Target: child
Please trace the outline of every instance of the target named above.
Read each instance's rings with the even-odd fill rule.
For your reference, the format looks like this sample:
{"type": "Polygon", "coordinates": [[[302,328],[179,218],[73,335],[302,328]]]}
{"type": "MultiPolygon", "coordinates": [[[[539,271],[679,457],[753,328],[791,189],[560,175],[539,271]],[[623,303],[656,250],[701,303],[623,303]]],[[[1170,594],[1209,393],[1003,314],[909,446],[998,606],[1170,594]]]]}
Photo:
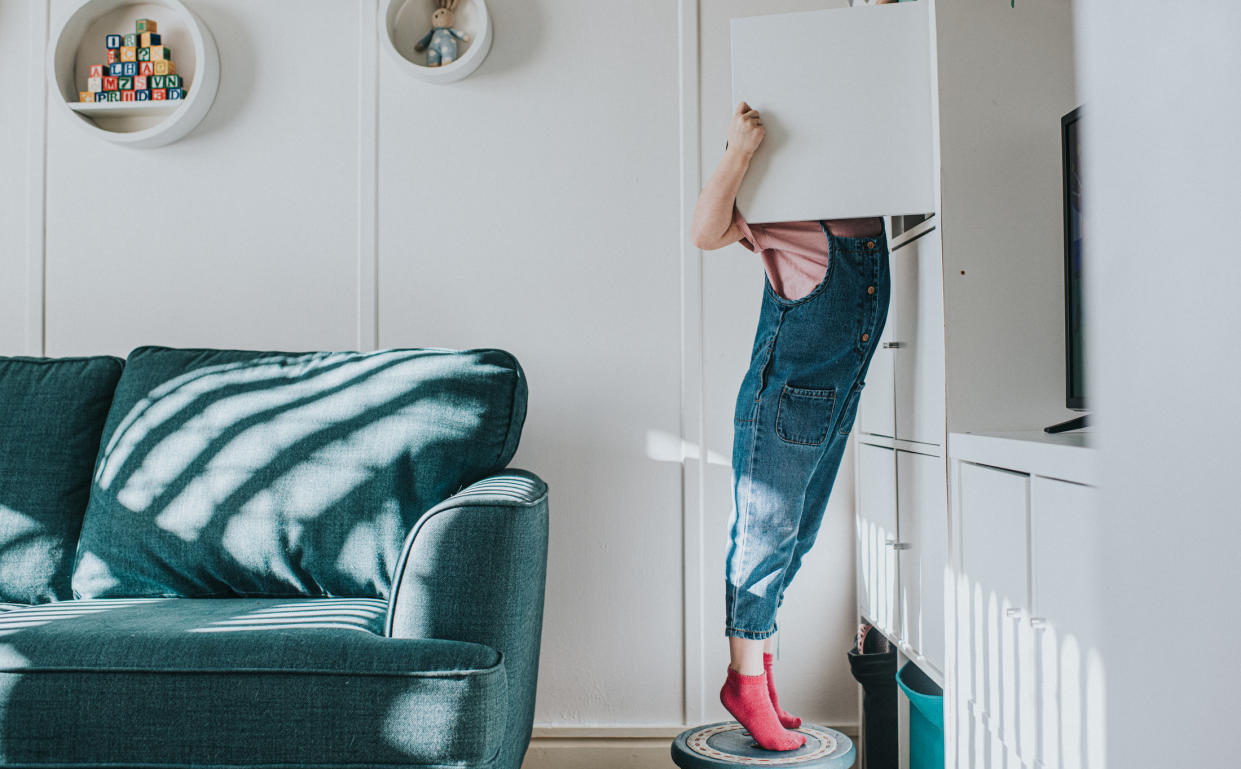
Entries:
{"type": "Polygon", "coordinates": [[[726,625],[731,661],[720,697],[723,704],[765,750],[795,750],[803,745],[806,737],[794,731],[802,721],[780,708],[772,677],[771,637],[776,631],[775,615],[787,587],[817,535],[854,418],[867,367],[886,320],[889,296],[888,251],[881,218],[748,225],[734,206],[741,180],[766,134],[759,113],[742,101],[733,116],[725,156],[702,191],[693,217],[694,245],[709,251],[736,242],[761,254],[767,277],[749,369],[743,379],[736,404],[732,463],[734,499],[726,564],[726,625]]]}

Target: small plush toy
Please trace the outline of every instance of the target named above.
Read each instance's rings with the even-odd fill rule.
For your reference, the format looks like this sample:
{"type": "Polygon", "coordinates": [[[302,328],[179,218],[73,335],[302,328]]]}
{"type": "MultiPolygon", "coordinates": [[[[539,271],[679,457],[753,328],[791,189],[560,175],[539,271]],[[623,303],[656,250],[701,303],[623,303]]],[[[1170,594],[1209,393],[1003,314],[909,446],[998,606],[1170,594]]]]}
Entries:
{"type": "Polygon", "coordinates": [[[457,58],[458,50],[457,39],[469,44],[470,36],[452,27],[455,9],[460,0],[437,0],[437,7],[432,16],[432,29],[415,46],[415,52],[427,51],[427,66],[434,67],[450,64],[457,58]]]}

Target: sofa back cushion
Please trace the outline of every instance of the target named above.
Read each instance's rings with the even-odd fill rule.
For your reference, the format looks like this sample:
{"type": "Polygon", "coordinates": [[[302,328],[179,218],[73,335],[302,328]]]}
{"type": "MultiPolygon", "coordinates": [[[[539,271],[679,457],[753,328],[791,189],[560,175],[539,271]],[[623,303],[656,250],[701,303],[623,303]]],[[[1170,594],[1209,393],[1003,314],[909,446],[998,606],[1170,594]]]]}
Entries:
{"type": "Polygon", "coordinates": [[[108,417],[73,576],[73,590],[81,597],[337,596],[386,598],[405,535],[422,513],[464,486],[505,467],[516,450],[525,414],[527,385],[514,357],[499,350],[392,350],[369,353],[276,353],[143,347],[130,354],[108,417]]]}
{"type": "Polygon", "coordinates": [[[71,598],[70,575],[78,536],[89,495],[91,477],[107,413],[124,362],[112,357],[51,359],[1,357],[0,362],[0,602],[38,603],[71,598]]]}

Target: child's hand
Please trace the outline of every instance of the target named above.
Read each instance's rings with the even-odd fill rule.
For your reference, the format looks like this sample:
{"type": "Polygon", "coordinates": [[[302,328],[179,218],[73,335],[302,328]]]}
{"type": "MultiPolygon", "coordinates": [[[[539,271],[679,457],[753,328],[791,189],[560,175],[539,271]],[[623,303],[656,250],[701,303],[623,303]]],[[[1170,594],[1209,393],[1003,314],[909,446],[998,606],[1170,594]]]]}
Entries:
{"type": "Polygon", "coordinates": [[[765,137],[765,129],[758,111],[751,109],[747,103],[743,101],[738,106],[730,124],[729,131],[728,148],[742,153],[747,157],[753,155],[765,137]]]}

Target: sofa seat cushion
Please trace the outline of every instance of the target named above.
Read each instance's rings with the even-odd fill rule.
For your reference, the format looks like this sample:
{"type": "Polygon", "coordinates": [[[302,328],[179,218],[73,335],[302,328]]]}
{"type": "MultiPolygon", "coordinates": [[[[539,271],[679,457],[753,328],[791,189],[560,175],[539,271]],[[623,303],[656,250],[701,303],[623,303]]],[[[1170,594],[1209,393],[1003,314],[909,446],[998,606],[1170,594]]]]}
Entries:
{"type": "Polygon", "coordinates": [[[93,471],[107,414],[123,364],[118,358],[102,357],[53,359],[0,357],[0,601],[30,604],[71,598],[70,578],[79,531],[87,505],[93,471]]]}
{"type": "Polygon", "coordinates": [[[388,597],[392,573],[406,534],[421,514],[462,487],[505,467],[515,451],[525,417],[526,387],[521,368],[510,354],[495,350],[388,350],[369,353],[274,353],[144,347],[130,354],[112,402],[78,548],[72,587],[79,598],[170,597],[388,597]]]}
{"type": "Polygon", "coordinates": [[[374,599],[105,599],[47,604],[0,614],[0,764],[7,766],[310,766],[485,766],[500,748],[506,719],[506,677],[499,653],[484,645],[444,640],[387,638],[380,635],[387,604],[374,599]]]}

